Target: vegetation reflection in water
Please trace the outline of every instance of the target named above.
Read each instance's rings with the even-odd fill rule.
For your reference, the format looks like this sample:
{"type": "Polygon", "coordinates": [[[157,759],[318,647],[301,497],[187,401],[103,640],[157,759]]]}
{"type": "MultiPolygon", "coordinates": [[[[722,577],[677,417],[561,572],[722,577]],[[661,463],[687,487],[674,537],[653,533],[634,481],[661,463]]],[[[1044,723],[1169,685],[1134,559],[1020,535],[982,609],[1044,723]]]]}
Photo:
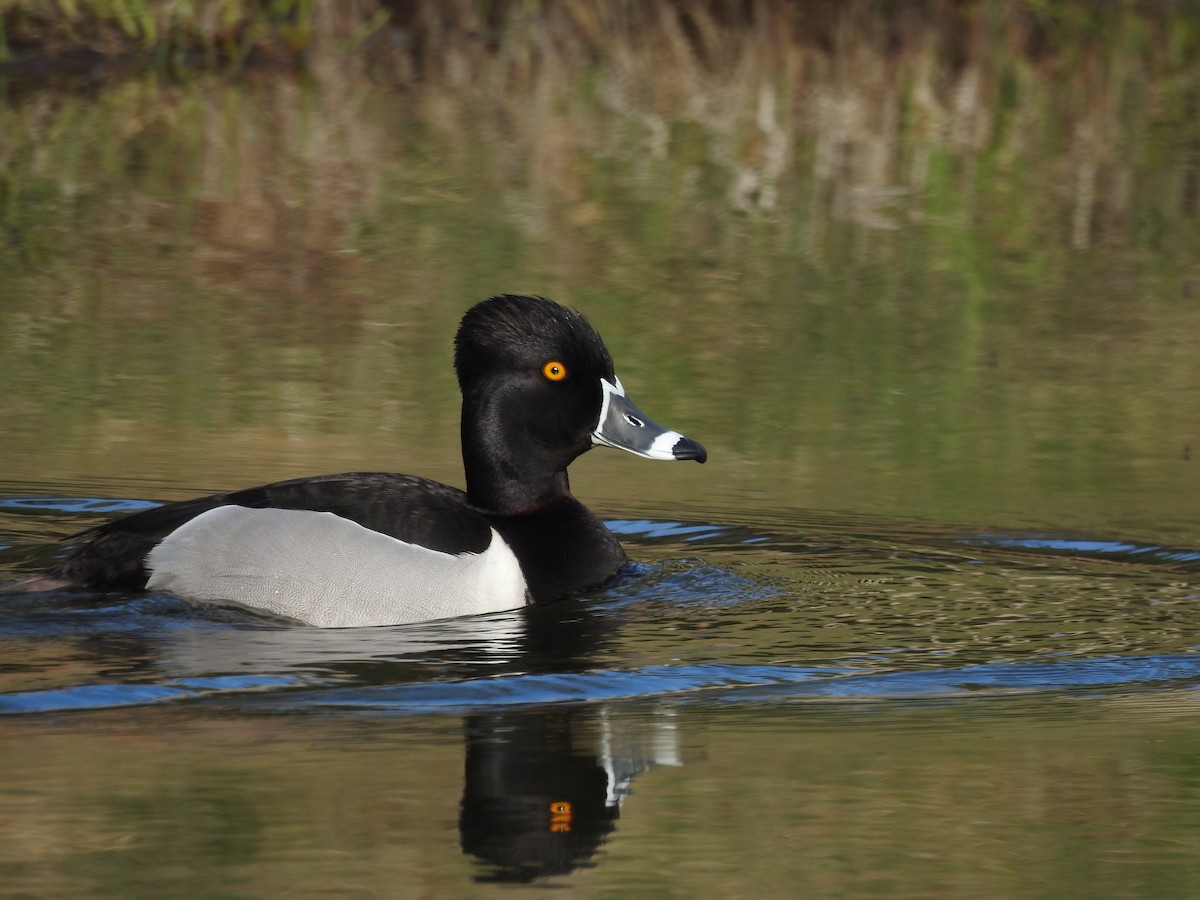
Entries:
{"type": "Polygon", "coordinates": [[[545,292],[588,313],[649,412],[711,445],[712,466],[668,474],[595,453],[574,472],[577,493],[608,515],[640,563],[632,575],[583,600],[478,624],[334,635],[152,597],[60,595],[2,607],[5,717],[1,881],[31,894],[272,892],[417,887],[433,896],[463,896],[472,878],[550,876],[585,895],[708,896],[822,893],[1192,896],[1199,890],[1194,722],[1198,383],[1198,31],[1192,17],[1127,7],[966,4],[594,4],[548,4],[423,4],[405,21],[366,3],[317,14],[306,31],[304,68],[174,77],[154,68],[76,88],[7,82],[0,110],[0,536],[0,578],[30,571],[50,558],[52,540],[129,505],[308,472],[384,467],[458,482],[457,403],[448,342],[463,309],[500,289],[545,292]],[[539,869],[524,830],[579,837],[539,869]]]}
{"type": "MultiPolygon", "coordinates": [[[[456,403],[448,340],[464,307],[499,289],[539,290],[585,310],[611,343],[625,378],[666,419],[714,438],[727,463],[711,492],[773,497],[813,508],[860,509],[1002,525],[1094,526],[1112,518],[1188,529],[1199,490],[1190,462],[1196,423],[1197,221],[1193,63],[1198,39],[1191,18],[1099,10],[1074,27],[1020,5],[1005,18],[988,4],[909,17],[867,5],[766,28],[789,8],[765,3],[752,23],[723,23],[682,41],[671,15],[566,3],[531,21],[513,6],[500,53],[426,50],[419,76],[397,62],[372,69],[316,40],[307,80],[275,73],[170,84],[152,75],[103,84],[92,95],[19,91],[3,105],[5,243],[2,357],[5,471],[12,480],[57,483],[137,471],[161,492],[363,463],[392,468],[435,458],[452,477],[456,403]]],[[[622,472],[632,486],[621,502],[655,490],[658,474],[622,472]]]]}

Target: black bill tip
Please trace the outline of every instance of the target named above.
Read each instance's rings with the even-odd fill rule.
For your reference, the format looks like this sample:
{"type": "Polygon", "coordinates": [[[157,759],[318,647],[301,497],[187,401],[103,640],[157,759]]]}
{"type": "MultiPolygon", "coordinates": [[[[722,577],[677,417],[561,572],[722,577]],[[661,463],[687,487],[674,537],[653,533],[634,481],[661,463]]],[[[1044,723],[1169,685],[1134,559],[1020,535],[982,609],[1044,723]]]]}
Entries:
{"type": "Polygon", "coordinates": [[[701,444],[688,438],[681,436],[672,449],[672,454],[676,460],[694,460],[700,463],[706,462],[707,458],[707,451],[701,444]]]}

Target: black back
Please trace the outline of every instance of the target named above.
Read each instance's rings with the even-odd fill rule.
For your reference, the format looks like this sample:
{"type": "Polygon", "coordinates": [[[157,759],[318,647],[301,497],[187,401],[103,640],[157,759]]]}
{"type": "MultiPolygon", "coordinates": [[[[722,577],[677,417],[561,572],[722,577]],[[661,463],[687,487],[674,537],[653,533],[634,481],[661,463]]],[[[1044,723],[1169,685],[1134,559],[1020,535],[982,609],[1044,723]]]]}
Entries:
{"type": "Polygon", "coordinates": [[[145,556],[156,544],[177,528],[204,512],[223,505],[330,512],[387,535],[448,553],[483,552],[491,541],[487,520],[468,507],[464,492],[429,479],[389,473],[347,473],[290,480],[168,504],[89,529],[69,540],[83,542],[51,575],[81,584],[138,590],[146,585],[145,556]]]}

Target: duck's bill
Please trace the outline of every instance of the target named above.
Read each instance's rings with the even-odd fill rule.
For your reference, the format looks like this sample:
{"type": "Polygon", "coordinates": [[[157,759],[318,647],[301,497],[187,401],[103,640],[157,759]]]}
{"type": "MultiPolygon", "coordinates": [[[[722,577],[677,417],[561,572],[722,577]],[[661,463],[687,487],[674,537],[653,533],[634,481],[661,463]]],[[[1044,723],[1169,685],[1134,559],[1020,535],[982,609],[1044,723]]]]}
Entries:
{"type": "Polygon", "coordinates": [[[695,460],[703,464],[707,458],[707,453],[703,446],[677,432],[665,429],[653,422],[629,400],[619,380],[610,383],[607,379],[600,379],[604,395],[600,416],[592,437],[593,443],[627,451],[646,458],[664,460],[695,460]]]}

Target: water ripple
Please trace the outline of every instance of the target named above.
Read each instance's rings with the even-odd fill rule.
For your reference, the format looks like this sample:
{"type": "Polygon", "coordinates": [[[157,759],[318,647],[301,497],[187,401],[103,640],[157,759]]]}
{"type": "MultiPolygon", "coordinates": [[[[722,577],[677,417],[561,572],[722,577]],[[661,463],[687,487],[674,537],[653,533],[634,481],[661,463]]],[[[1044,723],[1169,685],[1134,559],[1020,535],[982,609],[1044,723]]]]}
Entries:
{"type": "Polygon", "coordinates": [[[0,497],[0,509],[14,510],[23,512],[42,511],[48,512],[102,514],[119,513],[130,513],[160,506],[156,502],[128,499],[77,498],[73,497],[0,497]]]}
{"type": "Polygon", "coordinates": [[[30,691],[0,695],[0,714],[35,713],[94,710],[207,697],[223,693],[243,692],[294,687],[306,683],[296,676],[228,676],[187,679],[168,684],[132,683],[82,685],[37,691],[30,691]]]}
{"type": "Polygon", "coordinates": [[[1105,540],[1066,536],[1042,535],[977,534],[963,539],[959,543],[966,545],[1059,554],[1100,559],[1123,559],[1140,558],[1144,561],[1159,561],[1169,563],[1191,563],[1200,562],[1200,550],[1185,548],[1172,548],[1156,545],[1141,544],[1119,540],[1105,540]]]}
{"type": "MultiPolygon", "coordinates": [[[[1196,584],[1182,575],[1200,559],[1197,549],[1062,534],[989,532],[856,521],[839,531],[833,522],[798,519],[772,527],[626,518],[608,522],[642,560],[589,596],[530,610],[395,628],[339,630],[300,628],[217,605],[188,603],[162,594],[110,594],[78,591],[7,595],[0,606],[0,638],[5,639],[5,678],[0,681],[0,713],[31,714],[182,702],[250,703],[257,708],[332,708],[421,713],[652,699],[674,703],[849,701],[1064,691],[1143,692],[1200,682],[1200,654],[1194,654],[1196,584]]],[[[109,514],[153,506],[142,501],[20,496],[0,499],[19,535],[43,512],[109,514]]],[[[0,554],[16,576],[24,573],[26,548],[0,554]]]]}
{"type": "Polygon", "coordinates": [[[910,699],[984,693],[1144,690],[1189,686],[1200,679],[1200,653],[1146,657],[1111,657],[1083,660],[1060,660],[1031,663],[996,663],[933,670],[873,672],[821,667],[699,665],[691,666],[650,666],[628,671],[512,675],[452,682],[327,689],[288,695],[288,705],[367,708],[402,713],[481,711],[508,707],[563,703],[672,698],[681,703],[827,700],[910,699]]]}

